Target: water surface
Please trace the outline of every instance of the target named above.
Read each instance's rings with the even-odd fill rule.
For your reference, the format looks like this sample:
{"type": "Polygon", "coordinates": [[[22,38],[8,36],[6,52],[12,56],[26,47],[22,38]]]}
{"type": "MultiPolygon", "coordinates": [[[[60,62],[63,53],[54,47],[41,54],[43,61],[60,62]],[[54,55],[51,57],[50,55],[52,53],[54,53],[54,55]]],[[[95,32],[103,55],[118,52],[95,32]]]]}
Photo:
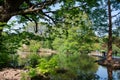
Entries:
{"type": "Polygon", "coordinates": [[[100,66],[99,64],[98,71],[97,69],[96,74],[100,77],[99,80],[106,80],[111,79],[110,76],[112,76],[112,80],[120,80],[120,70],[110,70],[106,67],[100,66]],[[108,72],[113,74],[112,75],[108,74],[108,72]]]}

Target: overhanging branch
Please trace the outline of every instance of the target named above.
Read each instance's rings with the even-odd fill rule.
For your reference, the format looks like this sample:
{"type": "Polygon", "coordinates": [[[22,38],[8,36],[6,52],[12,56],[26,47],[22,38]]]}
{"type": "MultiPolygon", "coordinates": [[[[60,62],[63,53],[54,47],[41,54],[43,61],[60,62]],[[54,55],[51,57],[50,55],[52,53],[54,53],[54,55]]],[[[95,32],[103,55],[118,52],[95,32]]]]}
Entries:
{"type": "Polygon", "coordinates": [[[45,0],[45,1],[32,6],[32,7],[29,8],[25,10],[22,10],[18,12],[13,13],[13,14],[17,14],[21,15],[22,14],[26,14],[36,12],[42,11],[41,10],[46,8],[48,6],[54,3],[55,3],[56,0],[51,0],[47,1],[45,0]]]}
{"type": "Polygon", "coordinates": [[[52,20],[53,23],[56,23],[52,17],[43,12],[42,13],[42,14],[52,20]]]}

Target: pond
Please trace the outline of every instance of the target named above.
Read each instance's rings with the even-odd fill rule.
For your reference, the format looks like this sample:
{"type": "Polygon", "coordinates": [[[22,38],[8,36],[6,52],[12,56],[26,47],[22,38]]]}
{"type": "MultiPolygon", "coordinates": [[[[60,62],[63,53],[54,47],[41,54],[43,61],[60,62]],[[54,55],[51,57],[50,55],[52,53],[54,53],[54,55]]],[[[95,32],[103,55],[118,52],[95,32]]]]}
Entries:
{"type": "MultiPolygon", "coordinates": [[[[55,55],[47,58],[41,58],[39,59],[40,63],[36,66],[38,67],[34,69],[36,70],[32,70],[34,71],[38,70],[37,71],[41,70],[41,72],[48,74],[45,76],[50,78],[50,80],[120,80],[120,70],[112,70],[112,68],[108,67],[106,67],[99,65],[96,63],[95,64],[96,59],[95,57],[87,56],[89,55],[73,54],[69,55],[65,54],[57,54],[59,55],[55,55]]],[[[35,78],[35,79],[32,80],[40,80],[35,78]]]]}
{"type": "Polygon", "coordinates": [[[94,73],[90,74],[86,73],[88,74],[84,73],[85,74],[82,73],[78,74],[77,78],[74,78],[74,74],[70,75],[71,74],[59,74],[59,76],[57,75],[53,76],[55,77],[50,80],[62,80],[60,79],[65,80],[120,80],[120,70],[113,70],[110,68],[105,67],[100,65],[98,65],[98,69],[96,71],[94,76],[94,73]]]}
{"type": "MultiPolygon", "coordinates": [[[[81,65],[79,64],[76,65],[74,64],[71,66],[75,68],[70,68],[72,72],[71,74],[71,72],[63,74],[58,74],[54,75],[54,78],[53,75],[51,80],[62,80],[60,79],[65,80],[120,80],[120,70],[112,70],[112,68],[111,67],[107,67],[99,65],[97,63],[93,63],[95,64],[92,64],[92,66],[87,65],[87,67],[84,66],[77,69],[78,68],[76,67],[81,65]]],[[[70,65],[69,67],[71,67],[70,65]]],[[[89,60],[88,61],[89,63],[89,60]]]]}
{"type": "Polygon", "coordinates": [[[96,73],[99,77],[99,80],[120,80],[120,70],[113,70],[109,67],[100,66],[99,64],[98,71],[97,69],[96,73]]]}

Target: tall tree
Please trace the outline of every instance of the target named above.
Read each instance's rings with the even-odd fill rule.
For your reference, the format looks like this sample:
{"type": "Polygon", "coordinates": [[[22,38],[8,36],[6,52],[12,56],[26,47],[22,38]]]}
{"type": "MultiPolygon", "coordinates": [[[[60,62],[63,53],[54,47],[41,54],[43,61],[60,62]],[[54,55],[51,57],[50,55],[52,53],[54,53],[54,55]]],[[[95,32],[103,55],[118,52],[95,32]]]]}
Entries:
{"type": "Polygon", "coordinates": [[[99,4],[99,6],[98,7],[94,7],[94,9],[91,9],[91,13],[93,14],[90,14],[90,17],[92,21],[94,26],[96,26],[93,28],[97,30],[95,31],[99,31],[97,32],[103,35],[102,36],[106,35],[107,32],[108,34],[108,48],[107,57],[106,61],[108,62],[112,61],[112,41],[113,41],[112,39],[113,29],[115,33],[117,30],[118,28],[119,30],[119,26],[120,12],[120,6],[119,2],[120,2],[119,0],[106,0],[108,1],[104,0],[100,0],[102,1],[97,0],[97,1],[99,4]]]}
{"type": "Polygon", "coordinates": [[[113,29],[118,27],[119,25],[117,25],[113,22],[120,23],[117,21],[117,17],[118,19],[120,17],[119,14],[120,14],[119,7],[120,7],[119,2],[118,0],[108,0],[107,4],[108,2],[108,47],[107,58],[107,62],[111,62],[112,60],[112,53],[113,53],[112,49],[112,45],[113,39],[112,40],[113,29]],[[112,14],[114,11],[115,13],[112,15],[112,14]],[[116,25],[117,27],[115,27],[116,25]],[[115,14],[116,13],[118,14],[115,14]],[[115,20],[115,18],[116,18],[116,19],[115,20]]]}
{"type": "Polygon", "coordinates": [[[112,60],[112,22],[111,9],[111,4],[110,0],[108,0],[108,12],[109,22],[108,25],[109,29],[108,33],[109,31],[108,37],[109,35],[108,40],[108,47],[107,60],[108,62],[112,60]]]}

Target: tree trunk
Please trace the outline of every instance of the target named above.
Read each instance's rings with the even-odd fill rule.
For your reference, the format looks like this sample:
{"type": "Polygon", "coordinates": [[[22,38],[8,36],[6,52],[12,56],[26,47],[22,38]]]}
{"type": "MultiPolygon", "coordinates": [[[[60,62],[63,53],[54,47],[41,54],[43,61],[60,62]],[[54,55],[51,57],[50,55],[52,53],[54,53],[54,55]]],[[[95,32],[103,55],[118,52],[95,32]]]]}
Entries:
{"type": "Polygon", "coordinates": [[[108,50],[107,57],[107,61],[112,61],[112,23],[111,10],[111,5],[110,0],[108,0],[108,11],[109,21],[108,25],[109,29],[109,32],[108,37],[109,35],[108,40],[108,50]]]}

